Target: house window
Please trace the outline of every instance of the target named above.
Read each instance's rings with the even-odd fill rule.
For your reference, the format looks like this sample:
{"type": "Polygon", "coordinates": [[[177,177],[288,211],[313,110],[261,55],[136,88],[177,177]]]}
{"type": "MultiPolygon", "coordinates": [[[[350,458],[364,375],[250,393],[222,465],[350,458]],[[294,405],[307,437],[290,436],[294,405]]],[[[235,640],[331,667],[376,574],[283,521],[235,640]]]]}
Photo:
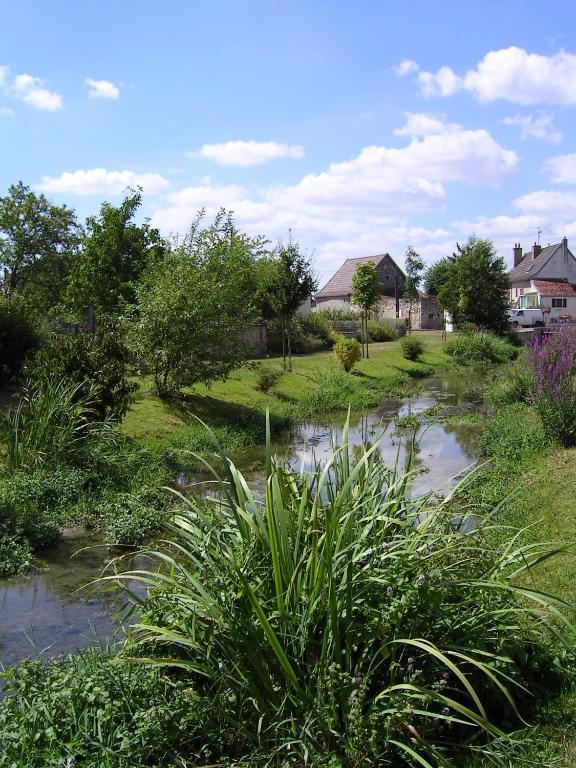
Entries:
{"type": "Polygon", "coordinates": [[[552,308],[566,308],[566,298],[552,298],[552,308]]]}

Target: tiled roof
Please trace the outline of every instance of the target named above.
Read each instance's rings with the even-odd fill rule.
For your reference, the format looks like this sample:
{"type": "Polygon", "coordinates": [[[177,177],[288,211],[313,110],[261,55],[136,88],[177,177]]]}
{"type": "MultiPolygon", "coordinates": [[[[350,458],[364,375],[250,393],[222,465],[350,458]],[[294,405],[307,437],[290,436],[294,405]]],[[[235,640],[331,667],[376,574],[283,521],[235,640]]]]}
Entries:
{"type": "Polygon", "coordinates": [[[545,264],[555,251],[562,246],[562,243],[545,247],[535,259],[532,258],[532,251],[525,254],[521,262],[508,273],[509,278],[511,282],[520,281],[531,280],[545,264]]]}
{"type": "Polygon", "coordinates": [[[348,295],[352,293],[352,281],[357,265],[363,263],[370,261],[374,262],[376,266],[389,255],[387,254],[377,254],[379,255],[347,259],[326,284],[316,295],[322,297],[344,295],[348,295]]]}
{"type": "Polygon", "coordinates": [[[576,297],[576,290],[573,285],[565,281],[558,281],[533,279],[532,282],[540,295],[548,297],[576,297]]]}

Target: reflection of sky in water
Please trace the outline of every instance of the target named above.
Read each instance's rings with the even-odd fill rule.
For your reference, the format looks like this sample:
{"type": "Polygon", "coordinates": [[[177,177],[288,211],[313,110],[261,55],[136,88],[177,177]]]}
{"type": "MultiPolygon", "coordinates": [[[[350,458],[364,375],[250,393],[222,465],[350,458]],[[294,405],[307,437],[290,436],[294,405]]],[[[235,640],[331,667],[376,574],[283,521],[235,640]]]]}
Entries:
{"type": "MultiPolygon", "coordinates": [[[[95,542],[81,539],[66,539],[59,548],[46,558],[47,570],[25,579],[0,582],[0,663],[8,665],[44,650],[51,655],[74,651],[112,636],[116,628],[113,616],[120,606],[117,595],[101,591],[75,591],[98,577],[108,553],[101,547],[84,550],[70,560],[75,551],[95,542]]],[[[424,390],[419,396],[402,401],[394,400],[386,401],[375,411],[351,415],[350,440],[352,444],[372,443],[384,432],[379,448],[383,460],[393,467],[399,455],[401,464],[405,462],[409,437],[395,435],[391,422],[394,417],[420,413],[437,404],[452,406],[464,405],[482,413],[484,407],[480,394],[471,384],[471,379],[455,375],[423,381],[424,390]]],[[[476,431],[473,427],[434,424],[420,431],[415,466],[429,470],[415,477],[415,493],[447,487],[452,479],[473,462],[472,440],[476,431]]],[[[275,444],[276,455],[299,471],[302,461],[306,469],[310,467],[314,457],[321,461],[332,452],[332,438],[339,439],[346,416],[341,414],[323,424],[302,425],[275,444]]],[[[236,460],[240,468],[263,463],[263,448],[257,447],[246,452],[236,460]]],[[[264,484],[262,468],[244,472],[249,484],[258,488],[264,484]]],[[[131,557],[124,561],[124,570],[146,566],[141,558],[131,557]]]]}

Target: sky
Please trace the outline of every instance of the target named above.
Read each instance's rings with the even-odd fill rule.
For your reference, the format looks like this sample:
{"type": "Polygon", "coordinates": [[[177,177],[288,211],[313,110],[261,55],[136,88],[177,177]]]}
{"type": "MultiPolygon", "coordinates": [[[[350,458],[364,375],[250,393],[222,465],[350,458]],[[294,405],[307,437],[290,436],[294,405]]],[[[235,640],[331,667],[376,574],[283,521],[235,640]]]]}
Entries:
{"type": "Polygon", "coordinates": [[[312,259],[322,285],[345,258],[388,252],[402,267],[407,246],[415,248],[429,264],[450,253],[471,234],[492,238],[499,253],[510,265],[514,243],[557,242],[565,235],[576,244],[576,4],[571,0],[484,0],[480,3],[445,0],[221,0],[217,3],[192,0],[51,0],[0,0],[0,197],[18,179],[55,202],[76,208],[80,218],[96,213],[103,200],[119,204],[129,187],[143,187],[142,213],[167,236],[185,233],[201,207],[211,216],[222,206],[233,211],[237,225],[250,234],[264,234],[274,244],[293,238],[312,259]]]}

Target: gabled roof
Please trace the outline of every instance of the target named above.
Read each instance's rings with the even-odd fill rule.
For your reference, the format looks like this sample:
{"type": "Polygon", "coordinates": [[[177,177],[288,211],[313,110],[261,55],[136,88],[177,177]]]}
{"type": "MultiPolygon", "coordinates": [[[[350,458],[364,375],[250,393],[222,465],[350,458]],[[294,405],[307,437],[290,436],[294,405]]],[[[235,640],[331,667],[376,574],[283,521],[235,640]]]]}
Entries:
{"type": "Polygon", "coordinates": [[[552,297],[576,297],[576,290],[573,285],[565,281],[544,280],[534,279],[532,282],[537,291],[541,296],[552,297]]]}
{"type": "Polygon", "coordinates": [[[377,267],[384,259],[389,259],[398,269],[403,276],[402,272],[388,254],[384,253],[373,256],[354,258],[347,259],[319,292],[314,296],[321,297],[348,295],[352,294],[352,280],[357,266],[368,261],[373,261],[377,267]]]}
{"type": "Polygon", "coordinates": [[[511,282],[531,280],[540,270],[558,249],[562,247],[562,243],[554,245],[550,245],[542,249],[539,255],[533,260],[531,251],[526,253],[520,263],[509,272],[508,275],[511,282]]]}

